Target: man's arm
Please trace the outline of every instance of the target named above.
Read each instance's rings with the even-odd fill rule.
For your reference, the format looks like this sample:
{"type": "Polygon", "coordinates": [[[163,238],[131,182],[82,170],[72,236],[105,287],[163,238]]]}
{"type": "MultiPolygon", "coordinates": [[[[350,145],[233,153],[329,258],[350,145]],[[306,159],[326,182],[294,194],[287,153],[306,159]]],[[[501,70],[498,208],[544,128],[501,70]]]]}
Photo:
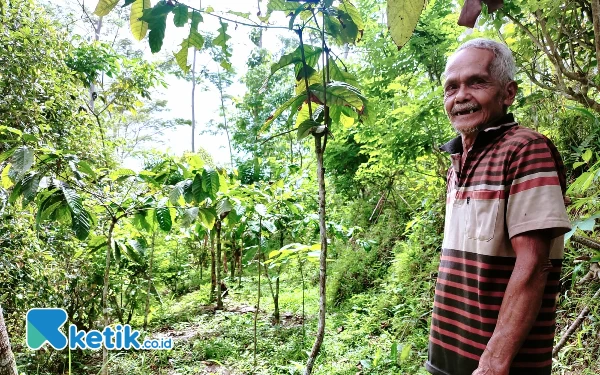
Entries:
{"type": "Polygon", "coordinates": [[[549,259],[550,243],[550,232],[546,230],[536,230],[515,235],[511,240],[512,246],[516,254],[516,260],[515,267],[509,280],[499,313],[498,320],[494,331],[480,360],[479,365],[472,375],[508,375],[511,364],[513,360],[530,331],[538,315],[541,305],[548,275],[552,266],[549,259]]]}

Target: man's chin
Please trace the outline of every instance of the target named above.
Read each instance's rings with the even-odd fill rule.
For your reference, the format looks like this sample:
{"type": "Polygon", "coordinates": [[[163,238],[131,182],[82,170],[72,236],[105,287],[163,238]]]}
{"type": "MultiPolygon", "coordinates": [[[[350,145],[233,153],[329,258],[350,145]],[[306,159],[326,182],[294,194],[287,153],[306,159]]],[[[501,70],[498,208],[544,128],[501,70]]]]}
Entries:
{"type": "Polygon", "coordinates": [[[455,125],[453,124],[454,129],[459,133],[463,135],[468,135],[473,134],[479,131],[479,126],[477,125],[455,125]]]}

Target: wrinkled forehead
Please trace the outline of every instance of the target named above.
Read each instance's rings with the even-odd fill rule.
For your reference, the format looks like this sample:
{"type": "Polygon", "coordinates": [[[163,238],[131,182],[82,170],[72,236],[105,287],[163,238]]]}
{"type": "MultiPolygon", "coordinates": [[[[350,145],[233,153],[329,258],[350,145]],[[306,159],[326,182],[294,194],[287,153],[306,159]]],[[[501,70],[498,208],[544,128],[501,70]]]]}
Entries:
{"type": "Polygon", "coordinates": [[[454,53],[448,58],[445,69],[442,75],[442,81],[446,81],[449,76],[456,74],[475,74],[479,75],[484,74],[489,74],[490,72],[491,65],[495,57],[493,52],[489,50],[480,48],[471,47],[460,50],[454,53]]]}

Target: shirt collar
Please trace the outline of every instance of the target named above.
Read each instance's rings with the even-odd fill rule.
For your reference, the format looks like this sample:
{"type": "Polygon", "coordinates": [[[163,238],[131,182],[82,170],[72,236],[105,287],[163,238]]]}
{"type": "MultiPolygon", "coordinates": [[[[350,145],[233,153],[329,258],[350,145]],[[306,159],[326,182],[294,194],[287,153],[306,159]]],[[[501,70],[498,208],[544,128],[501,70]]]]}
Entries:
{"type": "MultiPolygon", "coordinates": [[[[484,146],[490,143],[500,135],[505,133],[509,129],[517,124],[512,113],[508,113],[492,123],[478,134],[472,148],[484,146]]],[[[459,136],[440,146],[440,150],[453,154],[461,154],[463,151],[463,145],[461,136],[459,136]]]]}

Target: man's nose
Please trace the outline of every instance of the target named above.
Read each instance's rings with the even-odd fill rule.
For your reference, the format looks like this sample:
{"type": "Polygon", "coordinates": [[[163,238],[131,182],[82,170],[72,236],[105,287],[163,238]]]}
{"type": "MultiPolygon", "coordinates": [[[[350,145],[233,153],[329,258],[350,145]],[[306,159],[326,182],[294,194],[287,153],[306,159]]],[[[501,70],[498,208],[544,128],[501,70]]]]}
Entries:
{"type": "Polygon", "coordinates": [[[458,88],[458,89],[455,96],[455,102],[461,102],[468,101],[469,99],[470,94],[466,86],[467,85],[461,84],[458,88]]]}

